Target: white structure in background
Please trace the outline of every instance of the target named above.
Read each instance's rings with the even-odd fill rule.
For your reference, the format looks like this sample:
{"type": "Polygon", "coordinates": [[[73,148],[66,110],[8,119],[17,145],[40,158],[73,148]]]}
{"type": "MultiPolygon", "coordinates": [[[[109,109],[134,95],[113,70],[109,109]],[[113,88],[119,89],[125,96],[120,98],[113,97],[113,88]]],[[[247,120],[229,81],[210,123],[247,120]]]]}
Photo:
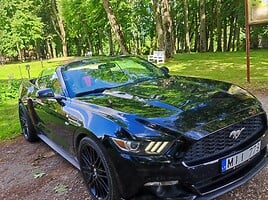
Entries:
{"type": "Polygon", "coordinates": [[[165,58],[165,54],[164,51],[153,51],[153,55],[148,55],[148,61],[154,61],[158,64],[160,63],[164,63],[165,58]]]}
{"type": "Polygon", "coordinates": [[[87,57],[91,57],[92,56],[92,52],[91,51],[87,51],[89,52],[86,52],[85,56],[87,57]]]}

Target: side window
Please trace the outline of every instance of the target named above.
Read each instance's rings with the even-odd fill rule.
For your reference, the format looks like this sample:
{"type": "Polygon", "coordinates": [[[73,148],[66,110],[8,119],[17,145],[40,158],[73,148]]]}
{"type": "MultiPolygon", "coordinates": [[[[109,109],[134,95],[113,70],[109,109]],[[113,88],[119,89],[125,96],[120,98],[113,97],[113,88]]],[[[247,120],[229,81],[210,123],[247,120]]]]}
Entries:
{"type": "Polygon", "coordinates": [[[50,76],[46,75],[46,76],[39,77],[36,83],[37,87],[41,89],[49,87],[47,86],[49,82],[50,76]]]}
{"type": "Polygon", "coordinates": [[[58,94],[63,95],[62,88],[59,81],[56,73],[54,73],[51,77],[48,83],[48,87],[52,88],[55,94],[58,94]]]}
{"type": "Polygon", "coordinates": [[[52,87],[47,85],[50,84],[51,77],[54,75],[55,71],[55,69],[49,68],[44,70],[43,70],[40,75],[37,79],[36,83],[35,83],[38,88],[43,89],[41,88],[45,88],[52,87]]]}

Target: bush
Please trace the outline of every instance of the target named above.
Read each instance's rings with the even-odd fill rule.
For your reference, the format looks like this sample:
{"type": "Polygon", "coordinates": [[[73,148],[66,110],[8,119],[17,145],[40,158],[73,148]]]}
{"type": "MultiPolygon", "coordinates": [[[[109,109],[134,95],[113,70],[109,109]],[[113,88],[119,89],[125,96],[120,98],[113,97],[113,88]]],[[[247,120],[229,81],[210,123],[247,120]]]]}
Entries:
{"type": "Polygon", "coordinates": [[[0,103],[3,103],[13,99],[13,100],[18,98],[18,94],[19,88],[21,81],[10,78],[9,80],[0,80],[0,92],[1,90],[0,99],[0,103]]]}

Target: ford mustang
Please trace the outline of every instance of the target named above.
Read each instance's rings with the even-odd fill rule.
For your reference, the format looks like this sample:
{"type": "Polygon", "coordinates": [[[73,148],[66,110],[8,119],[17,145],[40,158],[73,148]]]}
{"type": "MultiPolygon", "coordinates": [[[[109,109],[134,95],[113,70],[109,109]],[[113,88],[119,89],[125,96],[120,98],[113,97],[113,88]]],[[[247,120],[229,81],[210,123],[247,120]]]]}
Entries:
{"type": "Polygon", "coordinates": [[[212,199],[239,186],[249,180],[261,170],[267,163],[267,120],[266,115],[259,101],[250,93],[238,86],[230,83],[206,79],[170,75],[167,67],[160,68],[145,60],[134,56],[119,56],[117,57],[95,57],[74,61],[56,68],[43,71],[38,78],[22,82],[19,93],[19,115],[23,136],[27,141],[32,142],[41,139],[81,171],[87,189],[92,198],[110,200],[129,199],[141,194],[145,194],[160,199],[212,199]]]}

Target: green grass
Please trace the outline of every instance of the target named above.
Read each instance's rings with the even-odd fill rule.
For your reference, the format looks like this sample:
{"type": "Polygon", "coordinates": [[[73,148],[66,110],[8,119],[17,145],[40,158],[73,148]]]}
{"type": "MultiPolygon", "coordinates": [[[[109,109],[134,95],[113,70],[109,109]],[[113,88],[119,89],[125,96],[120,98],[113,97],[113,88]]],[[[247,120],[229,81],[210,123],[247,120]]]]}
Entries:
{"type": "MultiPolygon", "coordinates": [[[[165,64],[170,70],[172,74],[192,76],[226,81],[238,84],[248,89],[268,89],[268,50],[251,51],[251,84],[247,83],[246,74],[246,52],[218,53],[202,53],[180,54],[176,54],[173,58],[168,60],[165,64]]],[[[12,139],[20,134],[20,129],[17,110],[17,90],[18,84],[14,84],[16,79],[20,79],[22,77],[27,78],[28,76],[26,68],[26,64],[30,64],[31,68],[31,77],[37,77],[41,70],[45,68],[53,68],[64,63],[67,60],[73,59],[72,57],[67,59],[60,59],[45,61],[43,61],[43,68],[40,61],[27,63],[8,64],[0,67],[0,86],[2,102],[0,98],[0,140],[12,139]]]]}
{"type": "Polygon", "coordinates": [[[0,140],[3,140],[15,138],[16,136],[20,135],[20,128],[18,116],[17,104],[17,100],[15,99],[14,99],[1,104],[0,107],[0,131],[1,129],[0,136],[0,140]]]}
{"type": "Polygon", "coordinates": [[[216,53],[202,53],[180,54],[176,54],[173,59],[170,59],[166,64],[169,68],[171,73],[174,74],[201,77],[212,79],[221,80],[238,84],[246,88],[251,89],[259,89],[268,88],[268,50],[259,50],[251,52],[251,82],[247,84],[246,63],[246,52],[216,53]]]}
{"type": "MultiPolygon", "coordinates": [[[[0,141],[14,138],[19,135],[21,131],[19,123],[17,107],[18,89],[20,83],[19,79],[24,78],[28,78],[28,73],[26,69],[26,65],[29,64],[30,66],[30,72],[31,78],[37,77],[42,70],[46,68],[54,68],[64,63],[67,59],[57,59],[55,60],[43,61],[43,64],[39,61],[26,63],[7,64],[3,66],[0,65],[0,88],[1,92],[0,97],[0,141]]],[[[74,58],[67,58],[72,59],[74,58]]]]}
{"type": "Polygon", "coordinates": [[[30,77],[37,77],[42,70],[46,68],[54,68],[57,66],[62,65],[66,60],[73,59],[71,58],[63,59],[62,57],[61,59],[47,60],[42,61],[37,61],[21,63],[10,64],[6,64],[3,66],[0,65],[0,79],[4,80],[9,79],[15,79],[28,78],[28,72],[26,69],[26,65],[30,65],[30,77]]]}

